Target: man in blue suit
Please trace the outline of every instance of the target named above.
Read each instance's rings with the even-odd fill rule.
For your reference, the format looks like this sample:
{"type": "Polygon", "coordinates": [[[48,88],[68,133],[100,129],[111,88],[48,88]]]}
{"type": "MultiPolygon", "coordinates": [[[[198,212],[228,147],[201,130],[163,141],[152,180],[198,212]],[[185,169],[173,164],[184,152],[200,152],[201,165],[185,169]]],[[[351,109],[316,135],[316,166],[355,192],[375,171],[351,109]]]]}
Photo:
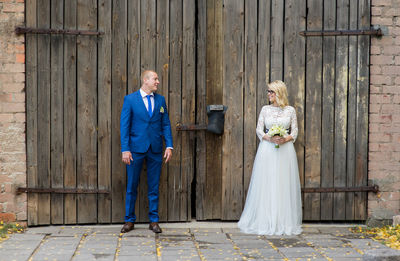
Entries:
{"type": "Polygon", "coordinates": [[[158,211],[159,193],[159,184],[162,162],[163,138],[166,144],[166,149],[164,154],[165,162],[167,162],[171,159],[173,146],[170,122],[164,97],[156,93],[159,84],[159,80],[156,72],[148,70],[142,73],[141,77],[142,85],[139,90],[129,95],[125,96],[121,114],[120,125],[122,160],[127,166],[127,186],[125,208],[125,223],[121,230],[122,234],[134,229],[134,222],[136,221],[135,208],[135,204],[137,196],[137,189],[144,159],[146,159],[147,169],[148,194],[149,208],[149,218],[150,220],[149,229],[156,233],[161,233],[162,231],[158,223],[159,219],[158,211]]]}

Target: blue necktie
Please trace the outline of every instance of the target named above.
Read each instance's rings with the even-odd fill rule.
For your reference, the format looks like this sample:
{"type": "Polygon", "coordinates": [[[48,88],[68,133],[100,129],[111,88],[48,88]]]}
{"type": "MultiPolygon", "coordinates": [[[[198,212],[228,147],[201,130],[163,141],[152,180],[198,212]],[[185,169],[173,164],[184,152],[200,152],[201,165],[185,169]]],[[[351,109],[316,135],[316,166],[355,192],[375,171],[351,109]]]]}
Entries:
{"type": "Polygon", "coordinates": [[[151,95],[147,95],[148,105],[148,112],[150,117],[152,117],[152,112],[153,114],[152,110],[152,106],[150,96],[151,98],[151,95]]]}

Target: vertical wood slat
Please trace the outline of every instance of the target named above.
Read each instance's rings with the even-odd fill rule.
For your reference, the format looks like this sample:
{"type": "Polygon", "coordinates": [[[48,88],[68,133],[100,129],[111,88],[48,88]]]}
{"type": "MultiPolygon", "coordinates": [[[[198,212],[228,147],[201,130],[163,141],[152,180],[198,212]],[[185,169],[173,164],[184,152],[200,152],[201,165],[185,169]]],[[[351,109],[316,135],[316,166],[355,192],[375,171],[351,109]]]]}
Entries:
{"type": "MultiPolygon", "coordinates": [[[[369,43],[370,39],[368,36],[359,36],[358,41],[358,50],[357,87],[357,102],[356,125],[356,166],[355,185],[359,186],[363,185],[367,185],[368,179],[368,114],[369,92],[369,57],[370,47],[369,43]]],[[[359,0],[359,8],[358,17],[359,25],[359,29],[366,29],[370,27],[370,10],[371,4],[370,0],[359,0]]],[[[355,220],[365,220],[367,217],[367,194],[362,192],[357,192],[355,195],[355,220]]]]}
{"type": "MultiPolygon", "coordinates": [[[[98,41],[98,73],[97,77],[98,99],[98,126],[98,155],[97,159],[98,175],[98,188],[102,190],[111,190],[111,121],[111,51],[111,19],[112,1],[100,0],[98,3],[98,30],[104,32],[100,41],[98,41]]],[[[111,195],[99,194],[98,197],[98,223],[111,223],[111,195]]]]}
{"type": "MultiPolygon", "coordinates": [[[[356,129],[353,125],[356,121],[356,112],[357,102],[356,98],[357,86],[357,36],[349,36],[348,53],[349,51],[348,72],[348,100],[347,105],[348,109],[347,118],[348,123],[347,128],[347,165],[346,169],[347,175],[346,186],[351,187],[355,186],[355,153],[356,129]]],[[[358,1],[349,1],[349,30],[357,30],[358,14],[358,1]]],[[[354,220],[354,192],[346,192],[346,220],[354,220]]]]}
{"type": "MultiPolygon", "coordinates": [[[[37,138],[38,146],[37,156],[38,160],[38,187],[45,188],[50,187],[50,35],[38,35],[38,54],[37,52],[38,61],[37,67],[38,71],[38,94],[37,102],[38,118],[38,134],[37,138]]],[[[38,224],[50,224],[50,194],[46,193],[38,195],[38,224]]],[[[37,26],[40,28],[50,28],[50,0],[39,0],[37,8],[37,26]]]]}
{"type": "MultiPolygon", "coordinates": [[[[334,166],[334,113],[335,63],[335,36],[328,36],[323,38],[323,83],[322,106],[322,117],[321,136],[322,134],[321,144],[323,149],[321,153],[321,187],[333,187],[334,183],[334,176],[333,172],[334,166]]],[[[336,1],[325,1],[324,6],[324,30],[335,30],[336,14],[333,10],[336,10],[336,1]]],[[[321,193],[321,220],[332,220],[333,216],[333,193],[321,193]]]]}
{"type": "Polygon", "coordinates": [[[243,146],[243,173],[243,204],[244,204],[252,172],[253,164],[256,152],[257,138],[255,131],[257,123],[257,45],[257,0],[249,0],[245,2],[245,26],[244,30],[245,34],[244,51],[245,52],[244,59],[244,73],[244,112],[243,146]]]}
{"type": "MultiPolygon", "coordinates": [[[[347,109],[348,79],[348,37],[336,37],[336,71],[335,76],[336,80],[335,93],[335,126],[334,155],[334,187],[342,187],[346,186],[346,162],[347,154],[346,150],[347,130],[347,109]]],[[[348,29],[348,0],[337,0],[337,18],[336,23],[337,29],[348,29]]],[[[334,206],[333,220],[345,220],[345,192],[334,193],[334,206]]]]}
{"type": "MultiPolygon", "coordinates": [[[[197,8],[197,32],[196,47],[197,51],[196,62],[197,60],[196,69],[196,106],[197,110],[196,115],[196,124],[204,124],[206,121],[206,61],[207,53],[206,48],[207,18],[207,1],[199,1],[197,8]]],[[[205,188],[206,184],[206,140],[205,132],[198,132],[196,140],[196,167],[195,171],[196,175],[196,189],[195,193],[196,201],[196,207],[195,212],[196,220],[205,220],[205,208],[208,204],[205,200],[206,194],[205,188]]]]}
{"type": "MultiPolygon", "coordinates": [[[[141,53],[140,63],[141,71],[148,70],[155,70],[156,60],[156,0],[142,0],[140,3],[140,9],[137,11],[140,11],[140,55],[141,53]]],[[[141,174],[137,200],[138,206],[137,220],[141,222],[145,222],[149,221],[148,214],[149,208],[147,194],[148,187],[147,186],[147,168],[144,164],[141,174]]]]}
{"type": "Polygon", "coordinates": [[[180,196],[182,192],[181,171],[182,133],[178,133],[175,127],[178,122],[182,122],[181,117],[181,113],[182,103],[181,99],[182,77],[182,62],[181,58],[182,50],[182,0],[172,0],[170,3],[170,69],[169,98],[169,113],[171,124],[174,146],[173,156],[168,167],[168,196],[169,200],[168,205],[168,221],[180,221],[180,196]]]}
{"type": "MultiPolygon", "coordinates": [[[[304,187],[320,187],[321,141],[321,98],[322,76],[322,37],[315,37],[313,38],[307,38],[307,43],[306,62],[307,66],[306,71],[306,79],[305,116],[305,129],[304,133],[305,137],[305,182],[304,187]]],[[[323,14],[323,2],[318,0],[311,0],[306,3],[308,3],[307,30],[322,30],[323,14]]],[[[319,220],[320,216],[320,195],[316,193],[305,193],[304,198],[304,219],[311,220],[319,220]]]]}
{"type": "MultiPolygon", "coordinates": [[[[77,184],[78,188],[97,189],[97,81],[96,77],[97,61],[97,39],[92,37],[78,36],[77,39],[77,99],[77,184]]],[[[97,1],[93,0],[89,1],[78,0],[77,19],[77,26],[79,30],[97,30],[97,1]]],[[[87,194],[89,195],[77,195],[78,218],[77,223],[93,223],[97,222],[97,199],[96,195],[87,194]]]]}
{"type": "MultiPolygon", "coordinates": [[[[157,0],[156,7],[157,5],[157,34],[156,53],[156,71],[160,79],[160,86],[158,92],[166,98],[166,104],[168,104],[168,93],[169,87],[168,83],[169,79],[169,15],[169,1],[157,0]]],[[[167,164],[163,164],[162,169],[160,180],[159,197],[159,213],[160,221],[167,221],[168,215],[168,169],[167,164]]]]}
{"type": "MultiPolygon", "coordinates": [[[[222,58],[223,52],[223,37],[222,33],[223,27],[222,21],[223,13],[223,0],[208,0],[206,10],[207,15],[206,42],[206,105],[215,104],[223,104],[223,62],[222,58]]],[[[216,219],[221,218],[222,210],[221,200],[222,196],[222,147],[222,136],[211,133],[205,133],[206,145],[206,163],[205,178],[203,206],[203,219],[216,219]]]]}
{"type": "Polygon", "coordinates": [[[225,126],[223,138],[222,186],[222,205],[223,211],[222,218],[226,220],[234,220],[239,219],[243,205],[243,106],[243,81],[244,37],[243,33],[244,25],[244,3],[240,0],[234,0],[225,2],[223,19],[224,33],[224,39],[223,58],[224,66],[223,77],[224,87],[223,102],[229,107],[225,117],[225,126]]]}
{"type": "MultiPolygon", "coordinates": [[[[191,124],[195,124],[195,87],[196,71],[195,49],[196,45],[195,38],[195,1],[183,1],[183,35],[182,58],[182,121],[191,124]]],[[[181,180],[183,192],[181,195],[180,204],[180,221],[191,220],[191,188],[194,175],[194,151],[195,147],[194,138],[194,133],[188,132],[184,132],[182,135],[182,147],[181,170],[181,180]]]]}
{"type": "Polygon", "coordinates": [[[280,0],[272,0],[272,4],[271,21],[271,58],[270,63],[271,61],[271,81],[278,80],[283,80],[284,76],[283,71],[283,44],[284,38],[283,40],[284,24],[284,1],[280,0]]]}
{"type": "MultiPolygon", "coordinates": [[[[140,77],[141,75],[141,22],[141,0],[135,0],[133,1],[128,1],[127,4],[128,11],[127,12],[128,19],[127,24],[127,53],[128,57],[127,68],[127,84],[128,90],[127,95],[140,89],[141,83],[140,77]]],[[[135,205],[135,212],[136,216],[140,219],[140,214],[141,210],[140,207],[141,199],[140,190],[140,186],[138,186],[138,190],[137,199],[135,205]]],[[[125,167],[124,168],[123,174],[125,177],[125,167]]],[[[123,184],[125,190],[127,185],[123,184]]],[[[142,174],[144,175],[145,171],[143,169],[142,174]]],[[[120,101],[122,107],[122,101],[120,101]]]]}
{"type": "MultiPolygon", "coordinates": [[[[51,160],[50,164],[51,168],[50,174],[51,178],[51,188],[63,188],[63,107],[63,47],[64,37],[61,35],[54,35],[51,37],[50,64],[51,72],[50,79],[51,83],[50,100],[51,103],[50,108],[51,119],[50,126],[50,142],[51,160]]],[[[64,220],[63,215],[63,194],[51,194],[51,224],[63,224],[64,220]]],[[[63,29],[63,0],[51,1],[51,29],[63,29]]]]}
{"type": "MultiPolygon", "coordinates": [[[[77,125],[76,118],[76,76],[76,68],[77,52],[76,41],[77,37],[73,35],[65,35],[64,38],[64,162],[63,166],[64,180],[64,188],[76,188],[76,148],[77,144],[76,129],[77,125]]],[[[66,194],[64,197],[64,224],[75,224],[77,221],[76,195],[72,194],[66,194]]],[[[76,29],[77,4],[76,0],[64,1],[64,29],[76,29]]]]}
{"type": "Polygon", "coordinates": [[[127,63],[126,59],[127,55],[127,0],[114,0],[112,4],[112,58],[111,62],[112,66],[111,79],[112,77],[112,99],[111,103],[112,130],[112,157],[111,155],[112,163],[112,222],[121,222],[124,220],[125,208],[124,199],[125,201],[126,181],[126,168],[121,159],[120,128],[120,116],[124,97],[127,92],[127,63]]]}
{"type": "MultiPolygon", "coordinates": [[[[37,35],[26,35],[26,100],[27,120],[26,124],[27,142],[27,183],[28,187],[37,187],[38,183],[38,149],[37,138],[38,124],[37,105],[38,93],[37,76],[38,78],[37,65],[38,59],[37,54],[38,48],[37,35]]],[[[28,225],[38,225],[38,194],[32,194],[32,193],[28,195],[28,206],[27,215],[28,225]]],[[[37,4],[36,0],[26,2],[26,23],[28,27],[37,27],[37,17],[36,13],[37,9],[37,4]]]]}
{"type": "MultiPolygon", "coordinates": [[[[297,157],[299,169],[300,183],[304,185],[304,163],[305,159],[304,150],[304,130],[305,112],[304,114],[306,84],[305,80],[306,62],[306,39],[298,36],[300,31],[306,30],[306,12],[307,6],[305,0],[286,0],[285,5],[285,22],[286,20],[284,39],[284,71],[285,77],[284,79],[288,89],[289,100],[289,104],[295,108],[297,116],[298,128],[298,136],[294,146],[297,153],[297,157]]],[[[303,206],[305,203],[303,200],[303,206]]]]}
{"type": "Polygon", "coordinates": [[[270,80],[270,63],[271,51],[270,47],[271,41],[271,35],[270,30],[271,24],[271,1],[259,1],[258,10],[258,37],[257,70],[257,117],[262,107],[268,103],[267,90],[267,85],[270,80]]]}

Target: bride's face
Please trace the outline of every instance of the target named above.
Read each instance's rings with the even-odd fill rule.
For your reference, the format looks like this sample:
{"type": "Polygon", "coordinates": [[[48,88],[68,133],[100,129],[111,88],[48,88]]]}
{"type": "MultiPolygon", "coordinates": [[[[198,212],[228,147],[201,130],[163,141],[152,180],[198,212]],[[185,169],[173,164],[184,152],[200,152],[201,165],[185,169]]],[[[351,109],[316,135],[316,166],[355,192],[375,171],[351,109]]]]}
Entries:
{"type": "Polygon", "coordinates": [[[268,97],[270,102],[273,103],[275,102],[276,98],[276,93],[272,90],[269,89],[267,92],[268,92],[268,97]]]}

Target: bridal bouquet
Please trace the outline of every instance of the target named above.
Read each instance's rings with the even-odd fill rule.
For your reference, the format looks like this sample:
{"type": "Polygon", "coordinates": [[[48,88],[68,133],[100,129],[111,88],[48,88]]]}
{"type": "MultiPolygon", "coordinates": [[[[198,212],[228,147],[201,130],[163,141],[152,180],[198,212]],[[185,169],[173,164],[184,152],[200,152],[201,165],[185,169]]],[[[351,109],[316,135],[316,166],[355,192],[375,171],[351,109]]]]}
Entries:
{"type": "MultiPolygon", "coordinates": [[[[287,130],[282,126],[278,125],[274,125],[268,130],[267,135],[271,137],[276,136],[280,136],[282,137],[287,134],[287,130]]],[[[275,144],[275,148],[279,148],[279,144],[275,144]]]]}

